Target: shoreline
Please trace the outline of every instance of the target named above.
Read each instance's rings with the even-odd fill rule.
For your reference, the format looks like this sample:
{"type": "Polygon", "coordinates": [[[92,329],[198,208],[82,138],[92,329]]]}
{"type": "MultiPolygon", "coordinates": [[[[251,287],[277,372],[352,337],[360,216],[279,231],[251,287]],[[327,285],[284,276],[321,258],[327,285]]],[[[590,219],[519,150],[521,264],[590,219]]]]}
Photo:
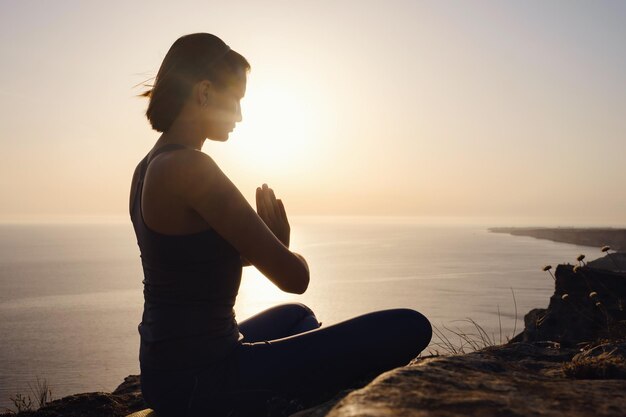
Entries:
{"type": "Polygon", "coordinates": [[[492,233],[503,233],[518,236],[526,236],[544,240],[600,248],[604,246],[610,246],[611,249],[622,252],[626,251],[626,229],[622,228],[587,228],[565,227],[552,228],[548,227],[491,227],[487,230],[492,233]]]}

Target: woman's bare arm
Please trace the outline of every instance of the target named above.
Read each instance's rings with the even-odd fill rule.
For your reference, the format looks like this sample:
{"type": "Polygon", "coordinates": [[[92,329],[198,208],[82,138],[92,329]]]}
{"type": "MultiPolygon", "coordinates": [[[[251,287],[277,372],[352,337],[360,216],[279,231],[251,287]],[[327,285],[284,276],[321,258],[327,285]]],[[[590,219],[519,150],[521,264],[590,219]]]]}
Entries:
{"type": "Polygon", "coordinates": [[[307,289],[309,281],[309,269],[303,257],[290,251],[248,203],[239,191],[209,156],[199,151],[186,150],[176,153],[177,157],[170,160],[176,188],[180,198],[204,218],[210,226],[239,251],[240,255],[247,260],[283,291],[291,293],[302,294],[307,289]]]}

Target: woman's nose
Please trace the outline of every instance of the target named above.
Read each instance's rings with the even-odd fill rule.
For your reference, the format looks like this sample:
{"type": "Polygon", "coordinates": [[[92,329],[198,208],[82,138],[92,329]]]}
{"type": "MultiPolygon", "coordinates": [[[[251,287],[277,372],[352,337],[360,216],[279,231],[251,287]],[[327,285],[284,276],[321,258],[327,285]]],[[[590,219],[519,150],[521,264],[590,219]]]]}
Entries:
{"type": "Polygon", "coordinates": [[[236,121],[238,122],[242,121],[242,117],[241,106],[238,102],[236,110],[236,121]]]}

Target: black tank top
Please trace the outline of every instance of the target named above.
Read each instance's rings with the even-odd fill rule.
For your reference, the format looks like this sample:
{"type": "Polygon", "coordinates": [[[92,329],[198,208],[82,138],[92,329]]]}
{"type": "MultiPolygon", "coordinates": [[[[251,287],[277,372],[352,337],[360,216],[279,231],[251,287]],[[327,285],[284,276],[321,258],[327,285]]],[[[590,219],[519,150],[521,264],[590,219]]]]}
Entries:
{"type": "Polygon", "coordinates": [[[153,231],[144,223],[141,208],[141,198],[144,178],[149,162],[160,153],[187,148],[183,145],[169,144],[157,149],[150,157],[146,156],[141,162],[131,212],[131,218],[140,250],[144,276],[144,308],[141,322],[138,326],[140,337],[140,368],[146,370],[180,370],[197,368],[216,363],[228,355],[243,338],[238,328],[233,307],[237,296],[241,279],[242,265],[238,251],[212,229],[188,235],[167,235],[153,231]]]}

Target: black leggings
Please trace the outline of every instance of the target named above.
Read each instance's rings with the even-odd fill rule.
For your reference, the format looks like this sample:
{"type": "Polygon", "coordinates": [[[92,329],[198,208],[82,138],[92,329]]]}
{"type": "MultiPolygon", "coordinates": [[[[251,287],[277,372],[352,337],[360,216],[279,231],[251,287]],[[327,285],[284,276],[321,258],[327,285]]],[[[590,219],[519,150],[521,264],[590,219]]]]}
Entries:
{"type": "MultiPolygon", "coordinates": [[[[429,321],[417,311],[401,308],[373,312],[322,328],[314,314],[308,307],[300,303],[286,303],[263,311],[238,324],[244,339],[218,369],[198,370],[185,379],[186,383],[179,382],[176,387],[186,386],[189,392],[188,401],[175,400],[178,416],[184,415],[181,406],[186,405],[188,416],[265,416],[267,412],[263,408],[272,396],[308,395],[335,387],[340,387],[365,376],[376,374],[407,364],[421,352],[430,342],[432,331],[429,321]],[[216,372],[224,374],[216,380],[216,372]]],[[[158,405],[149,403],[159,416],[167,413],[159,413],[158,405]]]]}

